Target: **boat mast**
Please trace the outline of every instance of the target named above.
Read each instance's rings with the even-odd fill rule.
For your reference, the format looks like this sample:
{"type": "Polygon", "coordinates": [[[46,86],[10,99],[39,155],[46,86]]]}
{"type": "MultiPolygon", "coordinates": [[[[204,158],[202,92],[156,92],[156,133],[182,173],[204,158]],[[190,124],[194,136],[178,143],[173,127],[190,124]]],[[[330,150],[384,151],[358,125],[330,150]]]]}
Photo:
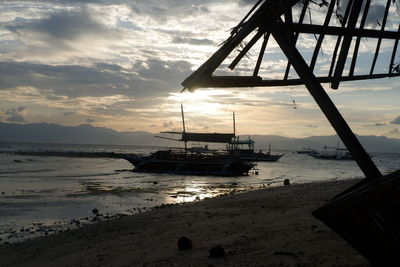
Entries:
{"type": "Polygon", "coordinates": [[[233,149],[237,149],[238,144],[237,143],[238,139],[236,139],[236,132],[235,117],[235,112],[233,112],[233,126],[234,138],[234,142],[233,147],[234,145],[233,149]]]}
{"type": "Polygon", "coordinates": [[[185,154],[187,154],[187,142],[185,132],[186,132],[185,129],[185,123],[184,116],[183,105],[181,102],[181,112],[183,127],[183,138],[185,146],[185,154]]]}

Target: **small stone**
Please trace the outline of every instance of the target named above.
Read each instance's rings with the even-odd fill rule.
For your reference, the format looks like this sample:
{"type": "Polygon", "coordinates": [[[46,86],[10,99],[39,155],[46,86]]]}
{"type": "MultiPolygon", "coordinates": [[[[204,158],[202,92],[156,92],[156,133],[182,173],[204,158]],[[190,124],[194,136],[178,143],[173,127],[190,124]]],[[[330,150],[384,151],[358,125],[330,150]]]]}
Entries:
{"type": "Polygon", "coordinates": [[[192,241],[190,239],[185,236],[181,237],[180,237],[178,241],[178,249],[181,250],[187,250],[192,248],[192,241]]]}
{"type": "Polygon", "coordinates": [[[155,185],[159,183],[156,181],[153,182],[154,186],[155,185]]]}
{"type": "Polygon", "coordinates": [[[97,215],[99,211],[97,210],[99,209],[95,208],[93,210],[92,208],[92,213],[97,215]]]}
{"type": "Polygon", "coordinates": [[[225,252],[224,248],[222,248],[219,244],[218,246],[212,247],[209,251],[209,257],[218,258],[225,256],[225,252]]]}
{"type": "Polygon", "coordinates": [[[290,180],[289,179],[285,179],[283,183],[285,186],[290,185],[290,180]]]}

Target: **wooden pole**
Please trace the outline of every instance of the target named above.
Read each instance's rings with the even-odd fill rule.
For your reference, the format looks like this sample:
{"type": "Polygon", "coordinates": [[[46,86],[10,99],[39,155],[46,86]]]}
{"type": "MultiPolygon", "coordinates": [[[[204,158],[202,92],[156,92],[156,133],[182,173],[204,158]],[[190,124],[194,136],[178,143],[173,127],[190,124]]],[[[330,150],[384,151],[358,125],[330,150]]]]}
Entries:
{"type": "Polygon", "coordinates": [[[184,113],[183,109],[183,105],[181,102],[181,114],[182,118],[183,130],[183,136],[185,147],[185,154],[187,154],[187,146],[186,133],[185,135],[186,131],[185,126],[184,113]]]}
{"type": "Polygon", "coordinates": [[[300,53],[292,43],[284,32],[286,28],[277,23],[273,29],[272,34],[286,56],[292,63],[293,66],[299,76],[304,82],[308,90],[339,136],[350,152],[365,175],[367,179],[374,179],[382,176],[379,170],[371,159],[358,140],[328,95],[320,84],[300,53]]]}
{"type": "MultiPolygon", "coordinates": [[[[399,39],[396,39],[394,43],[393,51],[392,53],[391,60],[389,66],[389,74],[392,74],[394,65],[394,60],[396,55],[399,39]]],[[[398,32],[400,36],[400,25],[399,23],[398,32]]]]}
{"type": "MultiPolygon", "coordinates": [[[[344,36],[339,56],[336,66],[334,74],[334,80],[331,84],[331,88],[334,89],[338,89],[340,81],[341,76],[342,76],[346,61],[351,43],[353,36],[351,35],[347,35],[345,36],[344,36]]],[[[351,30],[355,29],[355,28],[363,2],[362,0],[354,0],[353,3],[350,14],[348,23],[347,28],[351,30]]]]}
{"type": "MultiPolygon", "coordinates": [[[[374,71],[375,66],[379,53],[382,40],[382,38],[378,38],[378,40],[374,56],[372,64],[370,71],[370,75],[372,75],[374,71]]],[[[392,0],[388,0],[386,6],[381,26],[381,32],[385,32],[384,31],[386,24],[388,13],[390,6],[392,0]]]]}
{"type": "Polygon", "coordinates": [[[233,70],[239,62],[246,54],[258,40],[262,37],[264,33],[262,31],[258,31],[244,48],[242,49],[238,55],[234,60],[228,67],[229,69],[233,70]]]}
{"type": "MultiPolygon", "coordinates": [[[[361,39],[361,37],[357,37],[355,44],[352,60],[351,65],[349,72],[349,76],[353,76],[358,54],[359,47],[361,39]]],[[[371,0],[367,0],[363,13],[363,17],[362,17],[360,25],[360,29],[363,29],[365,24],[365,23],[368,13],[371,0]]]]}
{"type": "MultiPolygon", "coordinates": [[[[328,76],[331,77],[336,63],[336,59],[338,50],[342,39],[342,35],[338,35],[338,36],[334,50],[331,62],[331,64],[328,76]]],[[[352,4],[352,0],[349,0],[347,5],[345,13],[343,19],[341,27],[342,29],[345,28],[352,4]]]]}
{"type": "Polygon", "coordinates": [[[258,76],[259,71],[262,61],[267,45],[269,38],[270,34],[269,32],[265,34],[264,35],[264,39],[262,45],[260,49],[259,55],[257,61],[253,74],[254,77],[258,76]]]}
{"type": "MultiPolygon", "coordinates": [[[[298,24],[302,24],[308,7],[309,1],[305,1],[303,4],[303,6],[299,19],[298,24]]],[[[284,79],[285,81],[288,77],[290,70],[290,68],[291,64],[289,60],[288,61],[286,69],[284,76],[284,79]]],[[[297,40],[299,36],[300,32],[296,32],[293,39],[294,44],[296,44],[297,40]]]]}
{"type": "MultiPolygon", "coordinates": [[[[314,50],[310,65],[310,69],[313,70],[315,70],[314,69],[318,56],[323,40],[325,36],[324,34],[320,34],[318,38],[317,43],[314,50]]],[[[331,0],[323,26],[324,27],[328,27],[329,25],[335,4],[336,1],[335,0],[331,0]]]]}

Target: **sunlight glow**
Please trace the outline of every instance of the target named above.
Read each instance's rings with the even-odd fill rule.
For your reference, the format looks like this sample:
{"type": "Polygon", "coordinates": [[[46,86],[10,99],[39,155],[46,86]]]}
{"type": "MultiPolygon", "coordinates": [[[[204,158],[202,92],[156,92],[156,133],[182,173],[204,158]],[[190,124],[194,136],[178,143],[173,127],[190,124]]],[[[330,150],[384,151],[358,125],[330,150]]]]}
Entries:
{"type": "Polygon", "coordinates": [[[215,97],[223,95],[229,95],[232,93],[225,90],[219,89],[221,90],[197,90],[193,92],[171,93],[168,99],[173,102],[183,103],[185,112],[186,111],[189,113],[195,114],[212,115],[216,115],[225,112],[223,105],[222,105],[216,101],[215,97]]]}

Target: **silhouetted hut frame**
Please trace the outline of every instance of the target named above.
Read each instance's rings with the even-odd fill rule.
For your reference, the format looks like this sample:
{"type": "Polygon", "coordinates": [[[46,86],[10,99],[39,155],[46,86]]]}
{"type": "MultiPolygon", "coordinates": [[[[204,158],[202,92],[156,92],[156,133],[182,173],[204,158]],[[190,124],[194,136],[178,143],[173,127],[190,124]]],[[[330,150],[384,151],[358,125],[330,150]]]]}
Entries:
{"type": "Polygon", "coordinates": [[[237,26],[232,29],[230,36],[212,56],[186,79],[182,83],[185,89],[192,90],[202,87],[260,87],[305,85],[308,90],[343,142],[348,149],[366,177],[362,182],[347,190],[318,210],[313,215],[322,220],[340,234],[374,264],[380,263],[383,257],[390,263],[396,260],[400,252],[400,192],[397,188],[400,184],[399,171],[384,177],[366,152],[320,83],[330,83],[332,89],[338,89],[340,82],[383,78],[400,76],[400,65],[395,62],[400,36],[400,23],[395,31],[386,29],[390,6],[397,1],[383,0],[385,8],[379,24],[380,29],[365,29],[368,12],[374,0],[348,0],[347,6],[343,0],[259,0],[237,26]],[[258,74],[271,35],[288,59],[287,67],[282,79],[264,79],[258,74]],[[214,73],[237,47],[243,47],[228,67],[233,70],[259,40],[263,41],[251,76],[219,76],[214,73]],[[376,47],[368,74],[354,74],[361,38],[377,38],[376,47]],[[319,57],[323,41],[326,36],[336,37],[336,43],[331,59],[328,75],[315,75],[314,68],[319,57]],[[308,65],[296,46],[300,34],[314,34],[316,41],[313,53],[308,65]],[[376,73],[376,63],[381,51],[381,43],[385,40],[393,40],[393,48],[386,72],[376,73]],[[306,23],[304,19],[311,3],[315,5],[317,1],[326,8],[325,19],[319,24],[306,23]],[[347,57],[352,56],[348,73],[344,73],[347,57]],[[289,78],[289,72],[292,66],[297,73],[298,78],[289,78]],[[294,8],[301,7],[295,22],[293,14],[294,8]],[[386,194],[386,202],[379,198],[377,192],[386,194]],[[339,25],[332,25],[333,16],[340,21],[339,25]],[[241,42],[253,34],[246,45],[241,42]],[[356,228],[359,234],[353,234],[356,228]],[[362,217],[364,221],[357,221],[362,217]],[[354,48],[350,51],[352,43],[354,48]],[[371,239],[364,237],[370,235],[371,239]],[[384,207],[390,205],[389,209],[384,207]]]}

